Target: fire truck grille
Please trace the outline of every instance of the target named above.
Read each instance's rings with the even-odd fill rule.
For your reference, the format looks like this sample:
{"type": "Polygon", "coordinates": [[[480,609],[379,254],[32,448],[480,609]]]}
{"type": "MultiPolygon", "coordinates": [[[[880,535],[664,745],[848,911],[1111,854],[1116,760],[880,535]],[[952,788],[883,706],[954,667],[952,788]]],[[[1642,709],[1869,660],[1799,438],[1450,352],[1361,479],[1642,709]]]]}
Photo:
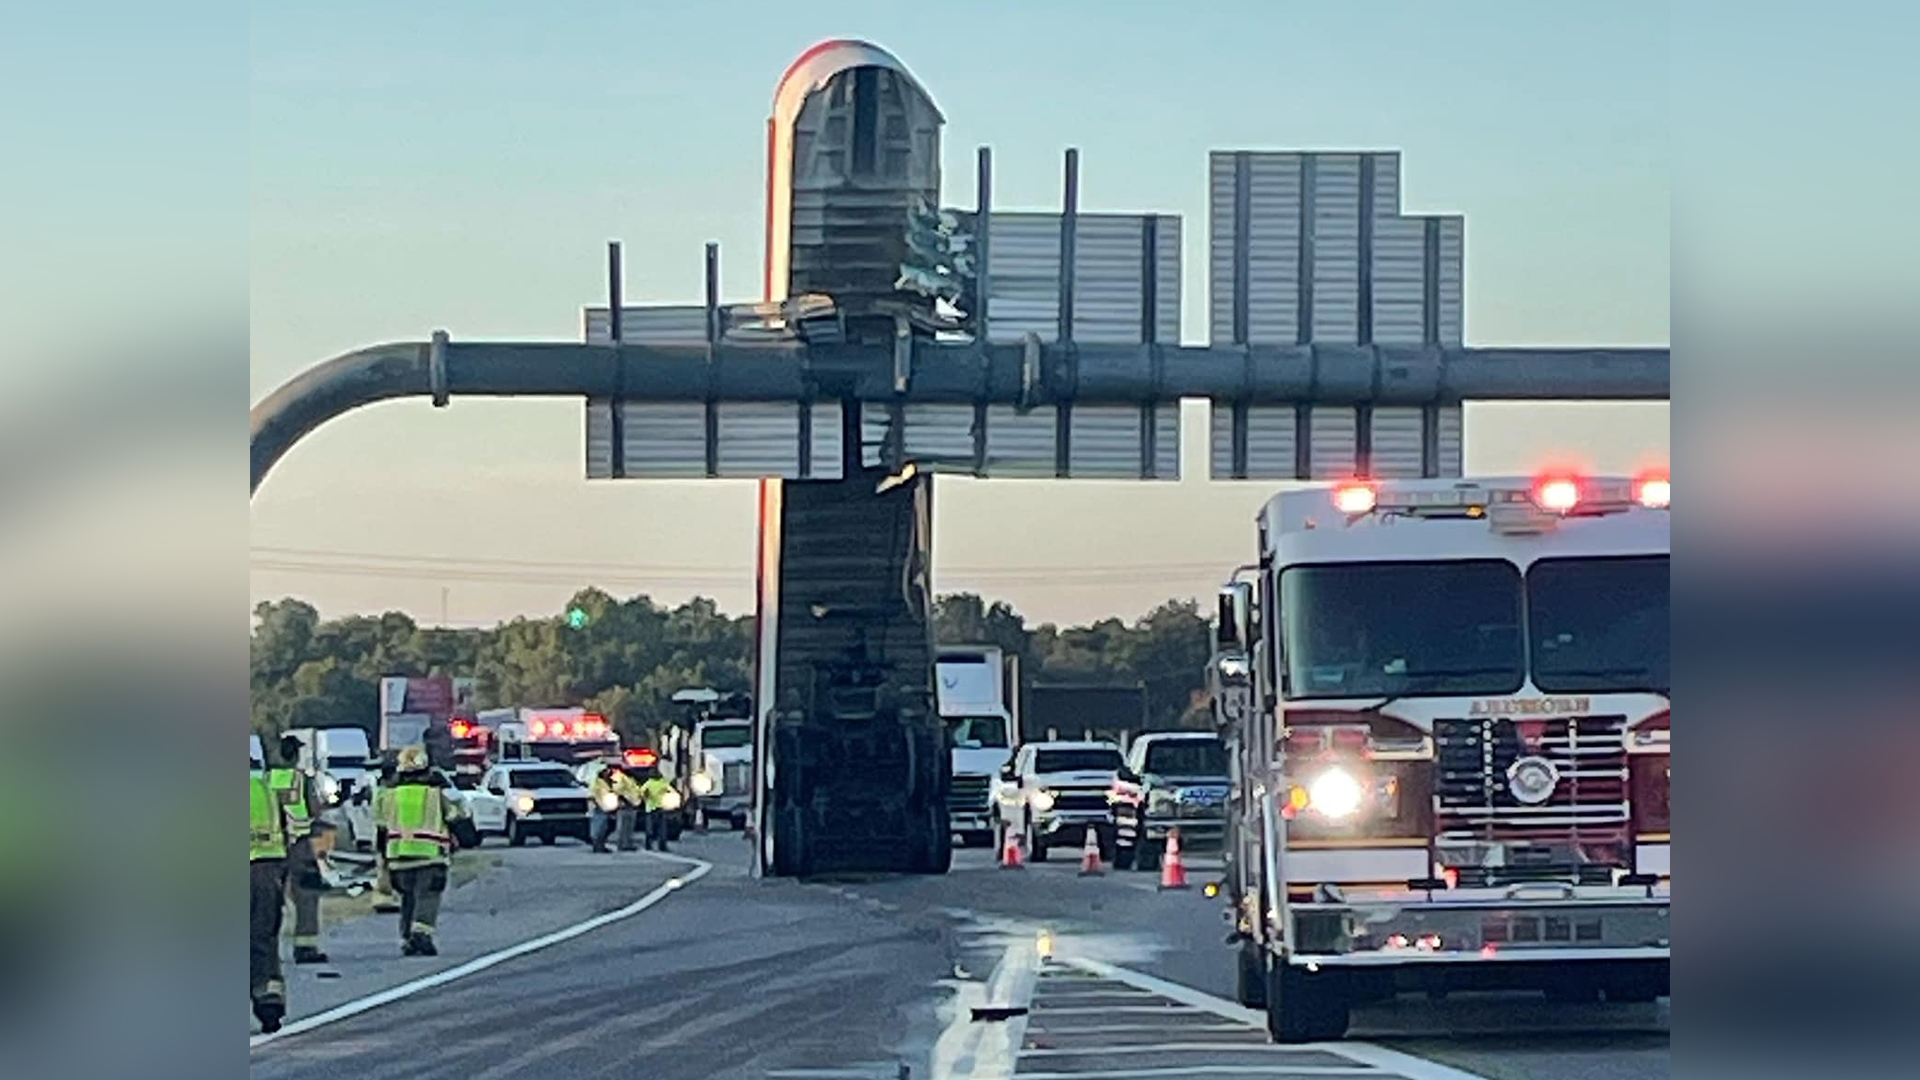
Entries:
{"type": "Polygon", "coordinates": [[[1543,865],[1615,860],[1614,849],[1625,839],[1628,819],[1628,762],[1624,740],[1624,716],[1515,720],[1503,719],[1442,719],[1434,725],[1437,762],[1435,805],[1438,843],[1499,842],[1510,845],[1537,845],[1541,856],[1550,848],[1565,854],[1543,860],[1543,865]],[[1546,799],[1534,806],[1521,801],[1510,791],[1508,774],[1516,760],[1539,757],[1552,764],[1559,780],[1546,799]]]}

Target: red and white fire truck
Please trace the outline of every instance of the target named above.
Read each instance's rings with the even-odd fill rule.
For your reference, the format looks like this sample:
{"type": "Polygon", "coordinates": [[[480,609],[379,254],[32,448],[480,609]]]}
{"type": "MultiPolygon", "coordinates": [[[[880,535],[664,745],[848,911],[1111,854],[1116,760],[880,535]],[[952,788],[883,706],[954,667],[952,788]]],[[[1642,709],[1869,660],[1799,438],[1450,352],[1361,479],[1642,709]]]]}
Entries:
{"type": "Polygon", "coordinates": [[[1266,1010],[1273,1038],[1287,1043],[1343,1036],[1351,1007],[1415,990],[1536,989],[1566,1000],[1650,1001],[1669,992],[1670,820],[1669,481],[1664,474],[1622,479],[1558,475],[1531,478],[1357,482],[1278,494],[1258,516],[1260,559],[1223,587],[1210,687],[1234,768],[1226,883],[1237,928],[1240,1001],[1266,1010]]]}

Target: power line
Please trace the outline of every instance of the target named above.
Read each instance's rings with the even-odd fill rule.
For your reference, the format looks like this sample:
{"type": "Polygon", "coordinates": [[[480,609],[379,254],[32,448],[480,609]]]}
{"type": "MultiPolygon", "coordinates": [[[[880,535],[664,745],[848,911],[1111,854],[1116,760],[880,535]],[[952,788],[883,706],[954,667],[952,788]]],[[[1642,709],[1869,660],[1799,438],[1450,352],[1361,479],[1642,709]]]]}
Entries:
{"type": "MultiPolygon", "coordinates": [[[[738,568],[732,566],[580,562],[364,552],[260,546],[249,550],[265,557],[250,560],[256,568],[298,572],[314,572],[327,567],[363,567],[397,576],[428,570],[450,573],[488,574],[518,581],[529,576],[593,575],[604,578],[637,581],[669,579],[733,582],[751,578],[751,565],[738,568]]],[[[1002,580],[1027,580],[1042,583],[1064,577],[1158,576],[1183,573],[1215,575],[1237,564],[1232,558],[1199,562],[1172,562],[1003,566],[942,566],[936,561],[935,573],[948,576],[1002,580]]]]}

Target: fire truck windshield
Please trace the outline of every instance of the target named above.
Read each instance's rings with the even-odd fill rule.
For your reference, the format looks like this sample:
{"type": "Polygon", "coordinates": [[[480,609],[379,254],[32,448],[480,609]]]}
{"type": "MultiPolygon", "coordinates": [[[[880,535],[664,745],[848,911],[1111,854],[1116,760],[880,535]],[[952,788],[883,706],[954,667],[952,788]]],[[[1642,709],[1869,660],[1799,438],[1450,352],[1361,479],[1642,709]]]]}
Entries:
{"type": "Polygon", "coordinates": [[[1345,698],[1432,694],[1499,694],[1517,691],[1523,685],[1522,590],[1519,569],[1504,560],[1458,560],[1433,562],[1384,562],[1291,566],[1282,571],[1279,582],[1289,698],[1345,698]]]}
{"type": "Polygon", "coordinates": [[[1670,584],[1668,555],[1544,560],[1534,563],[1526,577],[1534,684],[1548,693],[1644,691],[1667,693],[1670,687],[1670,584]]]}

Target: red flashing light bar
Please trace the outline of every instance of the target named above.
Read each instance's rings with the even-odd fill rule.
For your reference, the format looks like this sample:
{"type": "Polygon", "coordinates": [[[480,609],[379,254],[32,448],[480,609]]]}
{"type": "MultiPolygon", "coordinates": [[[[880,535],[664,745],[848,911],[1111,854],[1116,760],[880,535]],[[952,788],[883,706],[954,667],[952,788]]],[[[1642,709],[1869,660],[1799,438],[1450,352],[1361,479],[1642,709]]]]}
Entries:
{"type": "Polygon", "coordinates": [[[642,768],[651,767],[657,763],[659,757],[655,751],[645,748],[633,748],[627,750],[624,755],[624,760],[628,765],[642,768]]]}

